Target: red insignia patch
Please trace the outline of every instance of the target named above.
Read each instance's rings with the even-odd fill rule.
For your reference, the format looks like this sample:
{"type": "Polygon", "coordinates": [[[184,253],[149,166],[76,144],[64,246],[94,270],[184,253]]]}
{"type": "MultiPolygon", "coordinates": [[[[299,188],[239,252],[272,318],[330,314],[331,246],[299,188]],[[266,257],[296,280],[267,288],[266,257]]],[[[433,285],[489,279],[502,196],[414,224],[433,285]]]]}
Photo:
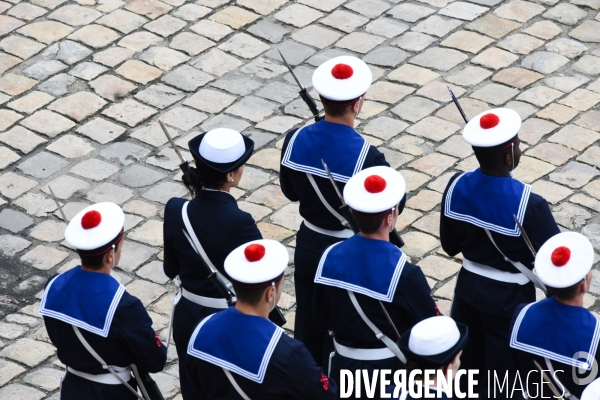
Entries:
{"type": "Polygon", "coordinates": [[[329,380],[327,376],[325,376],[322,372],[321,376],[320,381],[323,385],[323,389],[326,391],[328,391],[329,387],[329,380]]]}
{"type": "Polygon", "coordinates": [[[440,311],[437,305],[435,305],[436,316],[441,316],[443,315],[440,311]]]}
{"type": "Polygon", "coordinates": [[[155,332],[154,337],[156,341],[156,343],[159,348],[162,347],[162,343],[160,339],[156,333],[155,332]]]}

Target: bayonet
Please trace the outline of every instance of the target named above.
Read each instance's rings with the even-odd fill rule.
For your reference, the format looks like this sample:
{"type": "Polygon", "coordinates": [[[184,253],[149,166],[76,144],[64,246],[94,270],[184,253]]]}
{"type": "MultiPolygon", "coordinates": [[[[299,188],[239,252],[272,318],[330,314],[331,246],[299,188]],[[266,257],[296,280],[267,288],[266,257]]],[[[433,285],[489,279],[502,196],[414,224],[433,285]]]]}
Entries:
{"type": "Polygon", "coordinates": [[[158,122],[168,140],[181,162],[179,166],[183,173],[186,173],[189,169],[189,163],[183,156],[177,146],[173,140],[166,127],[163,123],[162,121],[158,120],[158,122]]]}
{"type": "Polygon", "coordinates": [[[536,367],[541,372],[544,379],[548,384],[556,399],[564,400],[563,395],[560,394],[558,390],[554,384],[540,365],[535,359],[534,363],[536,367]]]}
{"type": "Polygon", "coordinates": [[[299,93],[304,102],[306,103],[312,113],[316,123],[319,121],[324,118],[320,116],[319,111],[315,102],[313,98],[309,94],[306,88],[303,86],[291,67],[279,49],[277,49],[283,62],[296,82],[300,89],[299,93]]]}
{"type": "Polygon", "coordinates": [[[513,217],[520,231],[527,246],[534,257],[535,258],[536,256],[536,252],[522,225],[519,221],[517,217],[513,214],[513,217]]]}
{"type": "MultiPolygon", "coordinates": [[[[353,220],[352,212],[347,204],[344,200],[334,179],[326,163],[321,159],[322,164],[324,169],[327,174],[329,179],[332,184],[337,195],[342,205],[341,205],[340,209],[342,213],[348,224],[355,234],[360,231],[354,219],[353,220]]],[[[391,243],[395,245],[400,248],[405,244],[400,235],[395,228],[390,232],[389,238],[391,243]]]]}
{"type": "Polygon", "coordinates": [[[469,121],[465,113],[459,103],[457,99],[452,91],[448,86],[447,88],[454,103],[458,109],[458,110],[466,123],[470,122],[469,121]]]}
{"type": "Polygon", "coordinates": [[[387,310],[384,305],[380,300],[379,302],[380,304],[389,323],[390,323],[394,330],[397,336],[397,339],[401,338],[400,337],[399,331],[397,329],[387,310]]]}
{"type": "Polygon", "coordinates": [[[358,233],[360,231],[357,225],[352,216],[352,213],[349,207],[344,200],[342,195],[339,190],[327,165],[322,158],[321,161],[324,169],[327,174],[329,179],[332,184],[337,195],[341,203],[340,209],[347,223],[354,233],[358,233]]]}
{"type": "Polygon", "coordinates": [[[53,191],[50,186],[49,184],[48,187],[48,188],[53,199],[64,221],[68,223],[69,222],[66,217],[64,212],[57,199],[53,191]]]}
{"type": "Polygon", "coordinates": [[[325,160],[321,159],[323,167],[329,178],[329,179],[333,186],[336,193],[340,200],[342,204],[342,206],[347,206],[347,205],[344,200],[342,195],[339,190],[327,165],[324,161],[325,160]]]}

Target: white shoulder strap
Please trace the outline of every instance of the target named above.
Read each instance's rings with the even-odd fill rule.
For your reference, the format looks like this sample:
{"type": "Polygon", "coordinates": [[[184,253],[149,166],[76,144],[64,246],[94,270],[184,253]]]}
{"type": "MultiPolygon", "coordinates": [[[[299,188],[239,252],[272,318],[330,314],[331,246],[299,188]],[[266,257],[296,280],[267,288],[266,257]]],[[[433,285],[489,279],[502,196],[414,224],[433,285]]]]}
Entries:
{"type": "MultiPolygon", "coordinates": [[[[141,395],[134,389],[124,380],[109,366],[106,363],[97,353],[91,346],[83,336],[80,331],[78,327],[72,325],[73,328],[78,338],[83,345],[86,349],[102,366],[106,370],[110,373],[116,378],[128,389],[140,399],[144,400],[150,399],[141,395]]],[[[139,381],[136,375],[136,379],[139,381]]]]}
{"type": "Polygon", "coordinates": [[[343,226],[348,227],[348,223],[345,218],[332,207],[326,200],[322,194],[312,175],[306,172],[306,175],[313,188],[317,194],[322,203],[327,209],[333,215],[341,222],[343,226]]]}
{"type": "Polygon", "coordinates": [[[487,235],[494,246],[502,256],[506,262],[509,262],[531,281],[534,285],[540,289],[546,294],[547,290],[545,286],[533,272],[533,271],[524,266],[522,263],[510,260],[509,258],[505,256],[496,243],[493,238],[489,230],[488,229],[484,229],[487,235]]]}
{"type": "Polygon", "coordinates": [[[546,357],[544,359],[547,367],[551,373],[551,377],[562,387],[563,393],[563,398],[569,400],[579,400],[577,397],[570,393],[570,392],[558,379],[555,374],[555,371],[552,365],[550,360],[546,357]]]}
{"type": "Polygon", "coordinates": [[[232,385],[241,397],[245,400],[251,400],[245,393],[242,389],[238,384],[229,370],[222,368],[225,374],[232,385]]]}
{"type": "Polygon", "coordinates": [[[355,296],[354,292],[347,290],[350,298],[356,310],[360,316],[363,320],[375,334],[375,336],[385,344],[400,360],[405,365],[407,361],[406,358],[395,342],[393,341],[379,330],[368,318],[360,306],[355,296]]]}
{"type": "Polygon", "coordinates": [[[194,243],[196,248],[200,251],[199,255],[207,265],[217,272],[217,275],[221,278],[228,288],[230,290],[234,293],[233,286],[229,280],[222,274],[217,269],[209,258],[199,241],[191,224],[188,216],[187,209],[189,202],[190,201],[186,201],[182,208],[182,218],[187,231],[189,235],[194,243]]]}

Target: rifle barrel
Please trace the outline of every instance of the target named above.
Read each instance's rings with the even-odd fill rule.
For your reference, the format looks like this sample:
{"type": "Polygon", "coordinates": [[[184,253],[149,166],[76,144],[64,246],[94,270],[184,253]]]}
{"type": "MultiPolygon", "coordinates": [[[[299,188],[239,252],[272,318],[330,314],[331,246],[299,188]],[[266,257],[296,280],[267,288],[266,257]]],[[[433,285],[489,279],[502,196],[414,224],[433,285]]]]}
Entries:
{"type": "Polygon", "coordinates": [[[452,91],[448,86],[447,88],[453,101],[464,120],[466,124],[467,123],[470,122],[469,121],[465,113],[459,103],[457,99],[452,91]]]}

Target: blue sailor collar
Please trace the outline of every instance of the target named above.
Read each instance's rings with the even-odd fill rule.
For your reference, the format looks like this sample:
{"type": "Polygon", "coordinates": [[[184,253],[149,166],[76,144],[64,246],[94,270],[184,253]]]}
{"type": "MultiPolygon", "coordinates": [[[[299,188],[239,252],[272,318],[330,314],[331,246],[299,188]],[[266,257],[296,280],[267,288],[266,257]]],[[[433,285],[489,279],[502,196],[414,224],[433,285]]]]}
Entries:
{"type": "Polygon", "coordinates": [[[281,164],[294,170],[311,174],[325,178],[328,178],[321,161],[322,154],[327,154],[325,161],[335,180],[341,182],[346,182],[354,175],[361,170],[369,150],[370,144],[351,127],[322,120],[316,123],[299,129],[290,140],[282,159],[281,164]]]}
{"type": "Polygon", "coordinates": [[[238,311],[233,307],[228,309],[208,316],[196,327],[188,345],[187,353],[195,357],[228,370],[260,384],[263,380],[272,354],[282,334],[283,330],[265,318],[243,314],[238,311]],[[243,326],[243,335],[238,334],[243,326]]]}
{"type": "Polygon", "coordinates": [[[516,319],[511,336],[510,347],[553,360],[561,363],[588,370],[592,367],[600,338],[600,322],[589,311],[582,307],[571,306],[560,303],[552,297],[542,301],[525,306],[516,319]],[[588,357],[572,358],[579,352],[585,352],[588,357]]]}
{"type": "Polygon", "coordinates": [[[486,175],[478,169],[471,172],[464,173],[457,178],[449,188],[446,196],[444,214],[450,218],[470,223],[481,228],[496,232],[504,235],[518,237],[520,233],[512,215],[516,215],[519,222],[523,224],[526,208],[532,187],[514,179],[505,177],[497,177],[486,175]]]}
{"type": "Polygon", "coordinates": [[[324,253],[320,261],[314,282],[356,292],[381,301],[392,302],[401,274],[407,259],[406,255],[397,247],[386,241],[365,238],[357,234],[342,242],[339,242],[329,247],[324,253]]]}
{"type": "Polygon", "coordinates": [[[86,271],[77,266],[53,279],[47,286],[41,301],[39,314],[57,319],[103,337],[107,337],[116,310],[125,289],[117,280],[108,274],[86,271]]]}

